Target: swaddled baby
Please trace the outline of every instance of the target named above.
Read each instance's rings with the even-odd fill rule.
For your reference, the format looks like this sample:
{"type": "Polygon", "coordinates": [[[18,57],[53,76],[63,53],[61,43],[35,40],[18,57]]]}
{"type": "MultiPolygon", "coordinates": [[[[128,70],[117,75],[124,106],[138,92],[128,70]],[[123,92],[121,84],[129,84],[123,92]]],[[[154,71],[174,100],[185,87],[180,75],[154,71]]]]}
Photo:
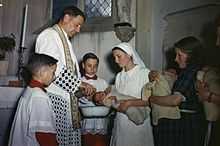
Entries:
{"type": "MultiPolygon", "coordinates": [[[[96,94],[96,95],[95,99],[94,99],[96,103],[106,105],[104,106],[112,107],[116,109],[118,109],[118,108],[120,104],[120,100],[135,99],[137,98],[119,93],[115,87],[116,86],[111,86],[107,92],[103,93],[104,92],[100,92],[100,94],[96,94]]],[[[135,123],[137,125],[143,124],[145,119],[148,117],[150,110],[150,108],[146,106],[147,107],[130,107],[126,110],[125,114],[127,115],[128,119],[135,123]]]]}
{"type": "MultiPolygon", "coordinates": [[[[218,69],[210,68],[203,68],[203,70],[198,71],[197,74],[197,80],[205,84],[205,86],[207,86],[210,92],[211,93],[220,94],[220,82],[219,84],[220,79],[219,74],[217,70],[218,69]]],[[[220,112],[219,106],[214,103],[206,101],[203,102],[203,103],[205,111],[207,121],[214,121],[218,120],[220,112]]]]}
{"type": "MultiPolygon", "coordinates": [[[[176,75],[175,73],[170,71],[166,71],[162,73],[158,71],[153,71],[152,70],[150,74],[153,72],[156,76],[153,81],[150,77],[150,82],[146,84],[143,88],[142,95],[143,100],[149,100],[147,99],[151,96],[164,96],[171,95],[171,89],[176,79],[176,75]]],[[[152,113],[152,121],[154,125],[157,125],[160,118],[177,119],[181,118],[180,117],[180,111],[178,107],[179,106],[163,106],[153,103],[151,103],[152,113]]]]}

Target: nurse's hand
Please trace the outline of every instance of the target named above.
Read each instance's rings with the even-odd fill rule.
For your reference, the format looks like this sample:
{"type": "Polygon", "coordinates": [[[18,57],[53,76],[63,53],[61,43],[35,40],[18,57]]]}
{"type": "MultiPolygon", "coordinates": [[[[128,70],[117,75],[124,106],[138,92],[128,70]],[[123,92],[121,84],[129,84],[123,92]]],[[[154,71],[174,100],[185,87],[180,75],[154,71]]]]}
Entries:
{"type": "Polygon", "coordinates": [[[117,109],[119,112],[123,112],[123,113],[127,111],[127,110],[130,106],[131,104],[129,100],[120,100],[120,104],[117,109]]]}

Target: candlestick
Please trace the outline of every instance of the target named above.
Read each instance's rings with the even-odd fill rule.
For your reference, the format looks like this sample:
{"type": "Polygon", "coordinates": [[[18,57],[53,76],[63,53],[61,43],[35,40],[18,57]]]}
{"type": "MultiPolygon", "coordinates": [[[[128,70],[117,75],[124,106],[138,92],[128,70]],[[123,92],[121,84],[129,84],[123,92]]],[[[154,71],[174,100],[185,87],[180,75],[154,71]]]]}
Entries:
{"type": "Polygon", "coordinates": [[[28,4],[26,4],[24,10],[23,24],[22,31],[22,36],[21,47],[23,47],[24,49],[25,45],[25,40],[26,34],[27,20],[28,8],[28,4]]]}

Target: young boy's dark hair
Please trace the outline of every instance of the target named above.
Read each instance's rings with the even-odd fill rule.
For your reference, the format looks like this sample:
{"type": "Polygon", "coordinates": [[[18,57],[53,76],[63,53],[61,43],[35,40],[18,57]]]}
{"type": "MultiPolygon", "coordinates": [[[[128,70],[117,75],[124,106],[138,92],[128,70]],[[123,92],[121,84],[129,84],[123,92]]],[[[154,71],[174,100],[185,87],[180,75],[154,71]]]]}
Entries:
{"type": "Polygon", "coordinates": [[[46,66],[50,66],[54,65],[59,61],[54,58],[50,56],[44,54],[40,54],[36,53],[31,56],[30,57],[30,58],[27,64],[23,69],[22,74],[24,81],[28,84],[30,80],[31,80],[33,75],[38,72],[41,67],[46,66]]]}
{"type": "Polygon", "coordinates": [[[84,63],[85,62],[89,59],[96,59],[98,64],[99,64],[99,59],[95,54],[90,52],[91,53],[86,53],[83,57],[82,63],[83,62],[84,63]]]}

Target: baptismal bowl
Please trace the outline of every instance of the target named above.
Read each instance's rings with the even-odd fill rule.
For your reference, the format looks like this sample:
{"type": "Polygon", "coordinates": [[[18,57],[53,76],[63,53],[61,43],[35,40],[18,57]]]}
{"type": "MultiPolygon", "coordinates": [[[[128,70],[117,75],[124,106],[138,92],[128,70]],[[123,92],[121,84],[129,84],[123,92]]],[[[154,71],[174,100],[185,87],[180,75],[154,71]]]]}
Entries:
{"type": "Polygon", "coordinates": [[[84,107],[80,107],[81,112],[84,118],[85,117],[92,117],[90,118],[95,117],[104,117],[108,115],[110,111],[110,108],[105,106],[86,106],[84,107]]]}

